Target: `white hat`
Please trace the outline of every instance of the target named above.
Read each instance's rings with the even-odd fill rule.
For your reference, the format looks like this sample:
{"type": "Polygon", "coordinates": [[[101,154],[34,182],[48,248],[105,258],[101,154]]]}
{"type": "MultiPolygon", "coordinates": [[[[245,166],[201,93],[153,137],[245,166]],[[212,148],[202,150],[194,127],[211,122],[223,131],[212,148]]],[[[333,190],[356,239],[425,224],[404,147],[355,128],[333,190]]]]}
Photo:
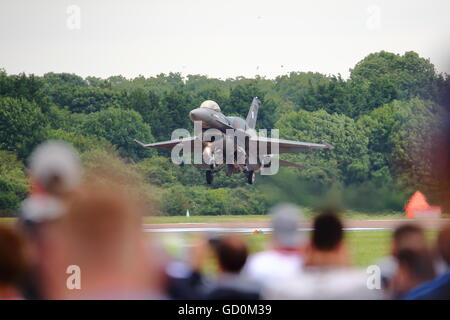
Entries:
{"type": "Polygon", "coordinates": [[[81,162],[75,150],[66,143],[59,141],[49,141],[43,143],[36,148],[31,155],[29,161],[29,167],[31,175],[42,187],[46,188],[55,178],[58,179],[58,192],[67,192],[71,191],[78,186],[81,180],[81,162]]]}

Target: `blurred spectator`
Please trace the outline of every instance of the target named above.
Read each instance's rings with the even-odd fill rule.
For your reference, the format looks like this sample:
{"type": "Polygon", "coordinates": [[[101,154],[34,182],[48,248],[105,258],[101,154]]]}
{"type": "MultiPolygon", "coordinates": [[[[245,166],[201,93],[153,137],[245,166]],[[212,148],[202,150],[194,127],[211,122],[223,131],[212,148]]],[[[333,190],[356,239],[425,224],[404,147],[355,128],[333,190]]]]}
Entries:
{"type": "Polygon", "coordinates": [[[49,141],[38,146],[30,156],[28,170],[31,181],[30,195],[24,200],[19,215],[19,224],[25,232],[31,246],[32,256],[32,266],[24,284],[24,293],[27,298],[31,299],[46,298],[46,289],[39,282],[46,277],[45,283],[49,283],[54,271],[47,263],[57,258],[52,255],[56,254],[55,247],[58,245],[54,236],[60,219],[66,212],[70,199],[77,189],[81,180],[81,165],[79,157],[71,147],[63,142],[49,141]]]}
{"type": "Polygon", "coordinates": [[[79,157],[73,149],[68,145],[62,142],[56,141],[48,141],[38,146],[33,152],[30,157],[28,170],[31,181],[31,188],[29,197],[23,203],[20,214],[21,221],[27,229],[33,229],[35,225],[57,218],[64,214],[66,205],[70,197],[79,185],[81,180],[81,165],[79,157]]]}
{"type": "Polygon", "coordinates": [[[30,173],[33,183],[34,193],[46,193],[60,197],[63,197],[74,190],[79,184],[81,180],[81,163],[74,149],[64,142],[58,141],[47,141],[36,148],[30,156],[29,167],[30,173]]]}
{"type": "Polygon", "coordinates": [[[259,299],[259,285],[249,279],[240,273],[245,264],[248,256],[248,250],[245,242],[241,237],[233,235],[229,235],[220,238],[214,245],[213,249],[217,257],[218,265],[218,274],[211,284],[206,290],[206,295],[208,299],[219,300],[250,300],[259,299]]]}
{"type": "Polygon", "coordinates": [[[50,298],[115,299],[142,299],[161,298],[157,278],[161,277],[148,258],[150,247],[146,245],[142,230],[141,211],[135,198],[122,190],[111,188],[101,188],[92,183],[75,198],[67,213],[63,218],[59,237],[62,260],[55,262],[53,268],[59,287],[54,286],[50,298]],[[81,272],[81,289],[71,289],[66,286],[66,269],[71,265],[75,265],[81,272]]]}
{"type": "Polygon", "coordinates": [[[20,233],[10,227],[7,227],[0,225],[0,300],[9,299],[22,299],[22,293],[19,291],[29,266],[28,261],[27,247],[25,241],[20,233]]]}
{"type": "Polygon", "coordinates": [[[187,252],[187,259],[175,260],[169,261],[165,270],[167,278],[167,291],[170,298],[175,299],[193,300],[206,299],[204,289],[210,279],[202,275],[202,270],[210,255],[210,245],[205,237],[199,236],[194,239],[194,245],[191,246],[187,252]]]}
{"type": "Polygon", "coordinates": [[[233,299],[237,300],[248,299],[259,299],[259,284],[253,281],[241,273],[243,267],[248,257],[248,250],[246,244],[241,237],[230,235],[221,236],[211,235],[208,238],[204,237],[198,237],[193,245],[190,249],[188,262],[178,261],[173,261],[168,264],[167,271],[169,282],[168,290],[171,297],[175,299],[213,299],[217,300],[226,299],[233,299]],[[218,272],[213,276],[204,274],[204,269],[206,261],[211,261],[211,258],[215,258],[218,266],[218,272]]]}
{"type": "Polygon", "coordinates": [[[405,249],[409,249],[415,251],[419,251],[428,250],[428,244],[424,232],[422,228],[416,225],[410,224],[404,224],[396,228],[393,235],[393,242],[392,253],[395,257],[398,252],[405,249]]]}
{"type": "Polygon", "coordinates": [[[450,300],[450,224],[448,223],[443,227],[438,236],[437,242],[437,246],[440,254],[447,266],[447,271],[435,279],[424,284],[410,291],[403,299],[410,300],[450,300]]]}
{"type": "Polygon", "coordinates": [[[408,223],[400,225],[396,228],[393,234],[391,248],[391,253],[390,255],[379,260],[376,264],[381,268],[382,284],[384,289],[388,290],[389,294],[395,294],[391,292],[391,281],[397,270],[397,261],[396,257],[398,253],[403,250],[422,251],[428,251],[428,244],[423,229],[415,224],[408,223]]]}
{"type": "Polygon", "coordinates": [[[274,207],[271,212],[272,236],[272,248],[265,251],[256,253],[250,256],[244,268],[243,273],[251,279],[259,282],[261,285],[275,278],[281,278],[294,276],[302,268],[304,248],[306,241],[306,237],[303,231],[298,230],[300,221],[302,214],[300,208],[290,204],[282,204],[274,207]]]}
{"type": "Polygon", "coordinates": [[[381,297],[377,289],[370,290],[367,286],[368,275],[362,271],[349,267],[349,261],[343,238],[343,228],[341,222],[335,214],[328,210],[318,216],[314,221],[314,229],[312,233],[311,242],[306,254],[305,266],[302,272],[299,272],[294,276],[287,279],[273,281],[267,285],[263,292],[263,297],[267,299],[373,299],[381,297]]]}
{"type": "Polygon", "coordinates": [[[412,289],[425,282],[432,280],[435,276],[435,271],[432,256],[427,250],[421,250],[403,249],[396,253],[397,265],[396,273],[393,277],[391,286],[392,296],[391,298],[400,298],[412,289]]]}

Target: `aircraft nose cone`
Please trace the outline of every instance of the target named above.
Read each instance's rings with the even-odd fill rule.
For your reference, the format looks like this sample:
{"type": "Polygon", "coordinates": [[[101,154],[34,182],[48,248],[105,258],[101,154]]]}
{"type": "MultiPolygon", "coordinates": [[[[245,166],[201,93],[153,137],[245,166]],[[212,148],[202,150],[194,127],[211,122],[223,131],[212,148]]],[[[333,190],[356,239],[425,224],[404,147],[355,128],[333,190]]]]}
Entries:
{"type": "Polygon", "coordinates": [[[199,117],[199,110],[197,109],[195,109],[191,111],[190,110],[189,117],[192,121],[196,121],[200,120],[199,117]]]}
{"type": "Polygon", "coordinates": [[[195,121],[195,114],[194,110],[193,110],[189,112],[189,118],[193,121],[195,121]]]}

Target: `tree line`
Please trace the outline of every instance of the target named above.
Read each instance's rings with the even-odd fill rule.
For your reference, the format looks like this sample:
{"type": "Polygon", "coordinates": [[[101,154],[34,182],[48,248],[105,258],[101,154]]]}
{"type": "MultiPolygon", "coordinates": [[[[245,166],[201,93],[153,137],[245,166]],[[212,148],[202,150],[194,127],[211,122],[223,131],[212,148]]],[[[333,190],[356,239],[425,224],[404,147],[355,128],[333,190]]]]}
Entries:
{"type": "Polygon", "coordinates": [[[450,102],[450,76],[437,72],[433,64],[412,51],[402,55],[381,51],[367,56],[351,69],[349,78],[310,72],[294,72],[271,79],[265,77],[217,79],[201,75],[162,74],[152,77],[141,76],[130,79],[118,75],[104,79],[65,73],[50,73],[40,76],[22,74],[11,75],[0,69],[0,212],[15,213],[27,193],[26,160],[35,146],[46,139],[59,139],[71,143],[78,151],[87,167],[94,166],[102,154],[121,167],[131,176],[142,177],[140,187],[156,202],[160,213],[172,215],[184,214],[188,208],[192,214],[257,214],[266,212],[277,201],[292,201],[304,206],[313,206],[330,200],[351,209],[366,211],[401,210],[407,196],[417,188],[432,196],[435,187],[428,152],[450,102]],[[277,175],[259,177],[256,185],[246,185],[242,176],[227,177],[220,173],[212,186],[205,186],[203,172],[191,166],[178,167],[171,163],[167,152],[143,149],[134,143],[133,139],[150,142],[170,139],[171,133],[176,128],[193,129],[187,113],[208,99],[215,100],[226,115],[245,116],[254,95],[263,100],[256,128],[279,129],[281,138],[313,142],[327,142],[333,144],[334,150],[291,155],[285,155],[285,159],[305,165],[305,169],[281,168],[277,175]]]}

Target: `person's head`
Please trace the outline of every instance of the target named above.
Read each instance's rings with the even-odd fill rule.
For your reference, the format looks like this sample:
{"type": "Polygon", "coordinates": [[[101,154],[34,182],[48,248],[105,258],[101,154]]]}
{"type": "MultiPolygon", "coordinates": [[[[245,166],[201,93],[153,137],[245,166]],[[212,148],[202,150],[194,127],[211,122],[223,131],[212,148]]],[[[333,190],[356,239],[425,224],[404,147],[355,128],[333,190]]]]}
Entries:
{"type": "Polygon", "coordinates": [[[441,230],[439,233],[437,241],[437,247],[440,255],[449,268],[450,268],[450,223],[447,223],[441,230]]]}
{"type": "Polygon", "coordinates": [[[78,187],[81,180],[81,163],[78,156],[72,147],[63,142],[57,141],[47,141],[36,147],[29,159],[28,171],[31,179],[31,190],[30,194],[23,202],[20,211],[20,219],[21,225],[28,235],[34,237],[48,225],[57,220],[66,213],[69,200],[71,196],[78,187]]]}
{"type": "Polygon", "coordinates": [[[216,242],[214,246],[214,250],[217,256],[219,268],[221,272],[232,273],[239,273],[245,264],[248,256],[248,250],[246,244],[242,238],[238,236],[232,235],[222,237],[216,242]]]}
{"type": "Polygon", "coordinates": [[[337,215],[333,212],[328,212],[328,211],[319,215],[314,219],[311,245],[317,250],[322,251],[332,251],[338,249],[341,244],[343,240],[343,226],[340,220],[337,215]]]}
{"type": "Polygon", "coordinates": [[[432,256],[427,250],[422,250],[402,249],[397,252],[396,258],[398,266],[392,282],[393,290],[396,295],[401,295],[406,293],[415,287],[434,278],[435,276],[435,271],[432,256]]]}
{"type": "MultiPolygon", "coordinates": [[[[110,295],[120,295],[125,297],[129,294],[136,294],[136,291],[148,292],[149,280],[146,275],[151,273],[148,263],[148,259],[141,226],[141,211],[135,198],[123,190],[113,188],[95,188],[85,187],[73,200],[66,215],[61,219],[61,235],[64,253],[63,265],[55,266],[65,268],[73,264],[80,268],[82,277],[82,290],[78,292],[74,290],[64,290],[56,294],[67,294],[71,297],[77,294],[87,296],[110,295]]],[[[65,270],[54,270],[65,274],[65,270]]]]}
{"type": "Polygon", "coordinates": [[[77,188],[81,180],[81,163],[79,157],[72,147],[65,143],[60,141],[47,141],[38,146],[31,155],[29,161],[29,173],[31,177],[33,186],[37,189],[35,191],[59,197],[63,197],[70,193],[77,188]]]}
{"type": "Polygon", "coordinates": [[[306,241],[306,238],[303,231],[298,230],[303,215],[300,208],[292,204],[280,204],[272,208],[270,213],[271,217],[272,233],[272,238],[275,247],[280,248],[296,249],[304,245],[306,241]]]}
{"type": "Polygon", "coordinates": [[[387,259],[380,265],[383,283],[386,288],[390,288],[393,284],[391,282],[396,274],[398,266],[398,259],[396,259],[398,252],[405,250],[419,252],[423,251],[428,252],[428,247],[425,235],[421,227],[412,223],[405,223],[396,227],[392,235],[391,252],[391,259],[387,259]]]}
{"type": "Polygon", "coordinates": [[[417,251],[428,250],[428,246],[426,238],[422,228],[416,225],[412,224],[403,224],[395,229],[393,236],[392,253],[394,256],[400,251],[406,249],[415,250],[417,251]]]}
{"type": "Polygon", "coordinates": [[[20,293],[20,288],[22,284],[29,266],[29,263],[26,242],[19,232],[11,227],[0,225],[0,300],[5,299],[18,298],[22,295],[20,293]]]}
{"type": "Polygon", "coordinates": [[[343,244],[344,240],[343,227],[342,223],[336,213],[331,210],[325,210],[314,219],[313,227],[307,260],[307,265],[314,266],[331,266],[348,265],[348,258],[343,244]]]}

